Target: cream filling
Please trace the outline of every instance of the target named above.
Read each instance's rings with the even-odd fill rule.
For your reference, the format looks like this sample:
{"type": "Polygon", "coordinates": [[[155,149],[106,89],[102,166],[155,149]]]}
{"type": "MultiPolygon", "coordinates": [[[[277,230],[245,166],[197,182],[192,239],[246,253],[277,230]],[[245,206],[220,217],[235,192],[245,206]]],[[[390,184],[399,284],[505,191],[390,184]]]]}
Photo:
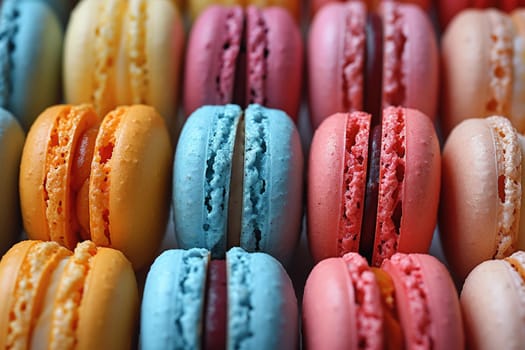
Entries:
{"type": "Polygon", "coordinates": [[[521,165],[522,159],[521,149],[516,131],[513,127],[508,119],[501,117],[490,117],[486,119],[491,128],[495,145],[496,153],[497,174],[498,178],[497,182],[499,198],[497,217],[498,217],[498,225],[496,241],[497,246],[494,258],[503,258],[515,250],[514,246],[517,238],[517,232],[519,228],[519,222],[521,207],[522,188],[521,183],[522,169],[521,165]]]}

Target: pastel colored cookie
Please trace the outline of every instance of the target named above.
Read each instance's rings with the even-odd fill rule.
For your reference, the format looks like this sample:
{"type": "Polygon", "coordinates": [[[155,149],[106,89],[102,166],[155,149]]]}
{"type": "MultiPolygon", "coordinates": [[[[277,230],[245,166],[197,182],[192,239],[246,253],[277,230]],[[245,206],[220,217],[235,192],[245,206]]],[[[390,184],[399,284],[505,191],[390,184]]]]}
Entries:
{"type": "Polygon", "coordinates": [[[164,118],[171,129],[174,125],[177,112],[178,85],[184,38],[184,33],[180,16],[172,1],[164,0],[82,0],[77,5],[71,15],[66,34],[64,48],[64,88],[65,102],[75,104],[92,102],[98,114],[103,115],[120,105],[135,104],[146,104],[154,106],[164,118]]]}
{"type": "Polygon", "coordinates": [[[302,200],[303,156],[298,132],[290,118],[282,111],[265,108],[258,105],[250,105],[244,112],[236,105],[206,106],[199,109],[187,120],[181,133],[174,159],[173,204],[176,239],[181,248],[201,247],[209,249],[214,258],[222,258],[229,247],[239,246],[249,251],[260,251],[268,253],[284,262],[289,260],[298,240],[302,215],[302,200]]]}
{"type": "Polygon", "coordinates": [[[502,260],[492,260],[483,262],[471,271],[464,283],[460,299],[464,318],[466,339],[468,348],[483,350],[495,349],[503,345],[505,349],[514,350],[522,349],[525,342],[525,299],[525,252],[519,251],[502,260]]]}
{"type": "Polygon", "coordinates": [[[483,10],[470,9],[462,12],[449,25],[442,38],[443,86],[443,107],[442,124],[443,130],[447,134],[464,119],[500,115],[508,117],[519,132],[525,132],[525,15],[525,10],[516,10],[510,16],[495,9],[483,10]]]}
{"type": "Polygon", "coordinates": [[[315,132],[310,149],[307,202],[308,238],[313,258],[316,262],[329,257],[339,257],[350,251],[359,252],[375,266],[379,266],[383,260],[397,252],[428,252],[437,218],[441,168],[441,160],[438,140],[431,120],[419,111],[397,107],[388,107],[383,111],[381,124],[375,127],[371,122],[372,116],[364,112],[340,113],[328,117],[315,132]]]}
{"type": "Polygon", "coordinates": [[[342,257],[325,259],[315,266],[308,278],[305,288],[303,302],[303,345],[309,349],[420,349],[464,349],[463,327],[459,302],[456,290],[447,269],[433,256],[422,254],[406,254],[398,253],[383,262],[381,268],[370,268],[365,259],[356,253],[348,253],[342,257]]]}
{"type": "MultiPolygon", "coordinates": [[[[314,16],[320,8],[326,4],[336,2],[344,2],[348,0],[311,0],[311,11],[314,16]]],[[[432,2],[431,0],[402,0],[397,2],[407,3],[411,3],[416,4],[422,7],[423,9],[428,10],[432,2]]],[[[369,9],[375,9],[379,7],[381,0],[367,0],[362,2],[366,3],[369,9]]],[[[441,0],[438,2],[442,2],[441,0]]]]}
{"type": "Polygon", "coordinates": [[[194,24],[189,38],[186,59],[184,83],[184,107],[187,116],[203,105],[219,105],[234,103],[245,107],[250,104],[256,103],[273,108],[284,110],[292,119],[297,120],[301,92],[303,49],[301,35],[298,26],[288,12],[281,8],[275,7],[261,9],[251,6],[244,10],[239,6],[231,7],[212,6],[201,15],[194,24]]]}
{"type": "Polygon", "coordinates": [[[309,98],[311,123],[315,130],[326,117],[339,112],[364,111],[378,116],[383,108],[392,105],[418,109],[433,119],[436,113],[438,93],[438,53],[434,30],[426,13],[419,6],[389,2],[382,3],[377,12],[367,12],[366,6],[363,2],[330,3],[321,9],[315,17],[310,28],[308,47],[309,98]]]}
{"type": "Polygon", "coordinates": [[[466,277],[470,270],[483,261],[495,258],[503,258],[518,250],[525,249],[525,204],[523,185],[525,181],[524,162],[525,138],[517,132],[508,119],[501,117],[491,117],[484,119],[467,119],[454,128],[444,146],[443,157],[442,191],[441,195],[439,228],[444,250],[452,272],[461,281],[466,277]]]}
{"type": "Polygon", "coordinates": [[[436,2],[439,13],[439,17],[442,27],[446,27],[448,24],[455,16],[468,8],[497,8],[503,11],[510,12],[516,8],[525,6],[525,1],[521,0],[441,0],[436,2]]]}
{"type": "Polygon", "coordinates": [[[0,164],[2,164],[2,170],[0,173],[0,255],[6,252],[19,236],[21,232],[18,186],[18,175],[21,155],[25,137],[25,134],[20,125],[12,115],[4,109],[0,108],[0,164]]]}
{"type": "Polygon", "coordinates": [[[194,248],[190,250],[167,250],[156,259],[147,276],[141,312],[141,329],[140,338],[141,348],[145,350],[154,349],[296,349],[298,345],[298,315],[297,302],[291,281],[280,263],[269,255],[261,253],[248,253],[240,248],[233,248],[226,253],[226,260],[210,260],[210,254],[207,250],[194,248]]]}
{"type": "Polygon", "coordinates": [[[190,14],[191,18],[195,19],[208,7],[214,4],[219,5],[241,5],[245,6],[255,5],[260,7],[277,6],[287,9],[294,18],[299,22],[300,14],[300,6],[302,1],[298,0],[188,0],[188,7],[190,14]]]}
{"type": "Polygon", "coordinates": [[[0,262],[0,343],[0,347],[6,349],[35,349],[39,348],[60,349],[120,349],[131,348],[138,314],[138,293],[136,280],[130,262],[118,251],[112,249],[96,247],[94,243],[87,241],[78,244],[73,252],[59,245],[55,242],[22,241],[11,248],[0,262]]]}
{"type": "Polygon", "coordinates": [[[60,101],[60,86],[61,80],[60,71],[62,56],[62,44],[63,34],[60,22],[53,10],[43,1],[17,0],[7,0],[2,3],[0,13],[0,106],[10,111],[20,122],[24,129],[28,130],[35,118],[45,108],[60,101]]]}
{"type": "Polygon", "coordinates": [[[119,107],[106,115],[102,121],[90,105],[60,105],[46,109],[36,120],[27,137],[22,157],[20,172],[20,195],[24,228],[30,238],[56,241],[72,250],[80,240],[90,239],[100,246],[106,246],[122,250],[137,269],[153,260],[164,234],[169,209],[172,151],[168,131],[162,118],[152,107],[141,105],[119,107]]]}

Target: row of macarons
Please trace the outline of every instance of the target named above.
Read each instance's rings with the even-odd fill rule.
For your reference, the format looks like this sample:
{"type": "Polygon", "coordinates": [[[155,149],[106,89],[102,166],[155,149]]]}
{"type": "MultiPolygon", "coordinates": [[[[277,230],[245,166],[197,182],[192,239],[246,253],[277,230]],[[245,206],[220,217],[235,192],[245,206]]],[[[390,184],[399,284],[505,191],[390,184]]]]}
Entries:
{"type": "Polygon", "coordinates": [[[0,187],[2,201],[0,247],[4,252],[20,236],[19,197],[24,230],[30,239],[53,240],[72,250],[79,241],[90,239],[98,245],[121,249],[137,270],[151,263],[164,237],[171,202],[176,244],[185,249],[196,247],[209,249],[213,258],[222,258],[229,247],[240,246],[249,251],[264,251],[287,265],[296,249],[305,207],[309,249],[315,261],[359,251],[376,267],[396,252],[427,252],[439,217],[440,236],[452,274],[460,284],[472,268],[484,260],[507,257],[515,251],[525,249],[524,146],[523,138],[506,118],[497,116],[465,120],[453,130],[441,153],[436,133],[430,118],[417,110],[400,107],[387,107],[378,119],[365,112],[337,113],[327,118],[315,132],[306,162],[296,126],[284,112],[254,104],[244,110],[237,105],[205,106],[195,111],[184,125],[176,147],[172,145],[165,121],[153,107],[144,105],[121,106],[102,117],[89,105],[56,105],[41,112],[24,141],[24,133],[14,118],[4,111],[0,115],[0,156],[4,165],[0,187]]]}
{"type": "Polygon", "coordinates": [[[282,265],[271,256],[263,253],[249,253],[240,248],[231,248],[222,260],[212,259],[207,249],[168,250],[159,255],[149,270],[141,297],[131,264],[120,251],[96,246],[91,240],[80,243],[71,251],[54,242],[22,241],[11,248],[0,261],[0,344],[3,348],[36,349],[43,346],[55,349],[165,349],[299,349],[299,344],[308,349],[457,349],[492,349],[503,345],[507,349],[520,349],[525,341],[523,330],[525,263],[525,252],[520,251],[503,260],[493,260],[482,263],[469,274],[459,297],[446,267],[432,255],[396,253],[377,267],[370,267],[365,258],[356,253],[323,260],[313,268],[304,287],[304,297],[300,308],[290,279],[282,265]]]}
{"type": "MultiPolygon", "coordinates": [[[[195,21],[186,41],[182,22],[175,6],[171,1],[117,0],[111,1],[83,0],[77,4],[64,32],[53,14],[40,1],[25,0],[3,2],[0,40],[2,71],[0,86],[1,105],[17,116],[26,131],[44,108],[62,101],[73,104],[91,103],[101,116],[118,106],[141,103],[154,106],[166,120],[174,136],[180,128],[178,96],[182,95],[185,117],[202,105],[234,103],[244,106],[255,103],[283,110],[296,121],[302,97],[303,75],[303,40],[299,27],[286,10],[279,8],[208,7],[195,21]]],[[[317,128],[323,119],[336,112],[362,110],[377,116],[385,106],[399,105],[418,109],[433,119],[440,115],[439,122],[445,135],[463,119],[498,114],[508,116],[520,132],[525,131],[525,113],[522,100],[524,61],[524,11],[516,10],[511,16],[493,9],[484,11],[466,10],[456,17],[442,37],[441,46],[442,65],[440,70],[438,45],[430,17],[418,6],[388,2],[382,3],[376,12],[368,13],[365,2],[329,3],[318,12],[309,29],[307,49],[309,115],[313,129],[317,128]],[[442,109],[438,112],[439,90],[442,90],[442,109]]]]}

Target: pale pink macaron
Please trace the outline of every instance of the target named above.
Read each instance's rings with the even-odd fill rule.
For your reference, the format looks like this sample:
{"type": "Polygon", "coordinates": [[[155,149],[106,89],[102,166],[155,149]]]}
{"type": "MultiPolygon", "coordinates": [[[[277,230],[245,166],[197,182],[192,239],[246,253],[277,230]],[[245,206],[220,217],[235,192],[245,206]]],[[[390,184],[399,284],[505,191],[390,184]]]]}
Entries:
{"type": "Polygon", "coordinates": [[[486,350],[500,349],[513,350],[523,349],[525,342],[525,252],[519,251],[502,260],[492,260],[484,262],[473,269],[465,281],[461,294],[460,300],[462,308],[467,346],[469,349],[486,350]]]}
{"type": "Polygon", "coordinates": [[[339,113],[327,118],[315,132],[310,149],[307,204],[308,236],[311,251],[315,262],[330,257],[339,257],[350,251],[357,252],[366,257],[375,267],[398,251],[408,253],[427,253],[437,220],[441,170],[441,159],[438,140],[431,120],[419,111],[407,108],[389,107],[382,112],[382,125],[374,127],[371,123],[372,116],[363,112],[339,113]]]}
{"type": "Polygon", "coordinates": [[[517,250],[525,250],[525,201],[523,187],[525,180],[525,138],[517,132],[508,119],[501,117],[466,119],[453,129],[444,146],[442,162],[442,180],[439,222],[440,235],[444,251],[452,273],[461,282],[473,268],[483,261],[495,258],[505,258],[517,250]]]}
{"type": "Polygon", "coordinates": [[[323,119],[334,113],[356,111],[362,110],[369,113],[376,114],[387,106],[402,106],[418,109],[433,119],[436,113],[438,93],[438,50],[434,31],[428,15],[418,5],[383,2],[376,13],[367,11],[366,4],[362,2],[341,3],[337,2],[325,5],[315,16],[310,29],[308,41],[308,59],[310,116],[313,127],[317,128],[323,119]]]}
{"type": "Polygon", "coordinates": [[[303,343],[309,350],[324,349],[340,350],[394,348],[447,350],[464,348],[463,326],[457,292],[446,268],[433,256],[421,254],[396,254],[390,259],[384,261],[381,268],[370,268],[364,258],[355,253],[349,253],[340,258],[332,258],[324,260],[314,267],[306,283],[303,301],[303,343]]]}
{"type": "Polygon", "coordinates": [[[234,103],[245,107],[249,104],[256,103],[269,107],[283,110],[296,121],[299,108],[302,77],[303,45],[298,25],[288,11],[277,6],[261,9],[250,5],[246,10],[239,6],[211,6],[198,17],[191,30],[186,56],[183,97],[185,113],[188,117],[195,109],[204,105],[219,105],[234,103]]]}
{"type": "Polygon", "coordinates": [[[482,10],[476,9],[468,9],[457,15],[447,28],[442,37],[442,95],[443,99],[442,122],[443,132],[447,134],[464,119],[501,115],[508,117],[519,132],[525,132],[525,9],[519,9],[509,14],[493,9],[482,10]]]}

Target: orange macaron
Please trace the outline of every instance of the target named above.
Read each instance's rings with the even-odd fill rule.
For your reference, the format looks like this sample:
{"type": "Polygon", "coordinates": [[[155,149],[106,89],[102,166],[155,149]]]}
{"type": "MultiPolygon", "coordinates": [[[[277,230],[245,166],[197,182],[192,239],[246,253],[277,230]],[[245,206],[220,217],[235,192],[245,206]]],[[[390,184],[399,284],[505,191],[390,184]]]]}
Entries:
{"type": "Polygon", "coordinates": [[[11,248],[0,261],[0,349],[33,349],[43,347],[54,349],[118,349],[131,348],[136,330],[139,300],[136,280],[130,263],[121,252],[113,249],[96,247],[93,242],[85,241],[77,245],[73,252],[54,242],[30,241],[22,241],[11,248]]]}
{"type": "Polygon", "coordinates": [[[28,134],[22,156],[19,181],[21,205],[24,227],[30,239],[53,240],[70,249],[74,248],[78,241],[89,239],[100,246],[106,246],[121,250],[137,269],[152,261],[158,249],[165,230],[169,206],[172,156],[172,148],[167,128],[162,118],[152,107],[141,105],[120,107],[108,113],[102,121],[91,105],[59,105],[48,108],[38,117],[28,134]]]}

